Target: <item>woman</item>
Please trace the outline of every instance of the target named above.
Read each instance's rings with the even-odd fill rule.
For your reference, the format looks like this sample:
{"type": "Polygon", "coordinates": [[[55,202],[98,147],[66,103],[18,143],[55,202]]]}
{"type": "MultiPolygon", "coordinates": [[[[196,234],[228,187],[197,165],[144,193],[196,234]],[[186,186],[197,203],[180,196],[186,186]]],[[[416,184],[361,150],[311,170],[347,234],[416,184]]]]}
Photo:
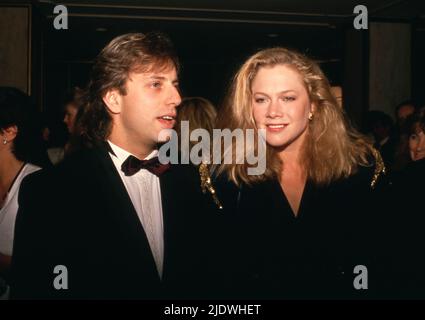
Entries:
{"type": "Polygon", "coordinates": [[[425,299],[425,251],[424,247],[425,241],[424,231],[425,227],[425,216],[423,212],[423,206],[421,201],[424,195],[423,187],[425,182],[425,114],[420,112],[409,117],[406,121],[406,125],[408,132],[408,147],[405,153],[409,154],[411,160],[406,167],[394,180],[394,194],[390,197],[395,200],[393,204],[394,212],[395,238],[393,246],[398,257],[396,268],[397,289],[399,298],[421,299],[425,299]],[[403,215],[406,219],[400,219],[403,215]]]}
{"type": "Polygon", "coordinates": [[[408,120],[409,122],[409,149],[410,157],[412,161],[419,161],[425,159],[425,113],[418,113],[408,120]]]}
{"type": "Polygon", "coordinates": [[[29,97],[20,91],[14,88],[0,87],[0,297],[7,298],[7,282],[13,248],[14,228],[15,220],[18,209],[18,195],[21,181],[26,176],[40,169],[40,167],[29,162],[35,157],[33,146],[37,145],[36,140],[39,133],[37,126],[34,126],[34,118],[31,114],[31,106],[29,102],[29,97]]]}
{"type": "MultiPolygon", "coordinates": [[[[383,162],[368,140],[347,124],[341,109],[332,94],[328,81],[317,64],[299,53],[283,48],[271,48],[256,53],[245,62],[235,76],[232,89],[218,121],[218,127],[233,129],[239,128],[255,130],[260,137],[265,131],[267,167],[262,175],[248,175],[248,161],[241,164],[221,164],[212,171],[220,178],[216,180],[217,195],[223,202],[225,212],[233,223],[229,222],[227,241],[234,244],[228,252],[228,260],[234,258],[233,279],[239,278],[234,284],[236,297],[273,298],[322,298],[369,297],[376,293],[377,277],[368,277],[366,273],[375,275],[378,262],[374,255],[377,244],[372,241],[374,221],[380,214],[370,214],[376,210],[373,201],[382,182],[383,162]]],[[[246,145],[246,153],[258,151],[258,144],[246,145]]]]}
{"type": "MultiPolygon", "coordinates": [[[[185,97],[177,110],[177,115],[175,128],[180,142],[184,139],[186,139],[185,134],[189,138],[193,131],[197,129],[204,129],[208,132],[211,142],[213,134],[213,130],[217,114],[214,105],[207,99],[200,97],[185,97]],[[183,121],[188,121],[187,128],[181,123],[183,121]]],[[[189,150],[179,149],[183,152],[187,152],[189,154],[194,146],[199,143],[200,138],[198,136],[198,141],[193,141],[189,139],[189,150]]],[[[203,155],[207,158],[209,156],[203,155]]]]}
{"type": "MultiPolygon", "coordinates": [[[[181,134],[181,121],[189,121],[189,133],[196,129],[202,128],[207,130],[212,137],[212,133],[214,126],[217,114],[216,110],[213,104],[208,100],[204,98],[200,97],[187,97],[182,100],[177,111],[176,126],[176,130],[180,138],[181,134]]],[[[191,147],[197,142],[190,141],[191,147]]]]}
{"type": "Polygon", "coordinates": [[[68,140],[65,144],[63,148],[51,148],[48,150],[50,158],[54,164],[58,164],[60,162],[66,157],[80,149],[80,132],[78,120],[81,115],[82,111],[81,109],[82,103],[83,90],[78,87],[76,87],[66,94],[63,105],[64,105],[64,116],[63,121],[66,126],[68,133],[68,140]]]}

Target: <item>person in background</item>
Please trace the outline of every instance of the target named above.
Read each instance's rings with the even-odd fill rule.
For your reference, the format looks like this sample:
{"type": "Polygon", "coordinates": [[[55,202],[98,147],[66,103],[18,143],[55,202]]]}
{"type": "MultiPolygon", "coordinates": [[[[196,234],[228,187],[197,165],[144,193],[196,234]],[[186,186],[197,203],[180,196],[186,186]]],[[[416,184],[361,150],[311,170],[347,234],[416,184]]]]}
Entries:
{"type": "Polygon", "coordinates": [[[81,107],[81,98],[83,94],[83,90],[77,87],[75,87],[67,94],[64,103],[64,116],[63,121],[65,124],[69,133],[70,134],[74,133],[75,129],[75,125],[77,117],[78,112],[81,107]]]}
{"type": "Polygon", "coordinates": [[[409,156],[407,152],[405,152],[408,146],[409,134],[409,127],[406,120],[416,112],[416,106],[412,100],[407,100],[398,104],[395,109],[395,116],[396,120],[395,124],[394,133],[395,148],[394,161],[392,169],[394,174],[398,175],[406,166],[410,160],[409,156]]]}
{"type": "Polygon", "coordinates": [[[416,107],[412,100],[407,100],[398,104],[395,109],[396,123],[397,128],[401,128],[409,116],[415,113],[416,109],[416,107]]]}
{"type": "Polygon", "coordinates": [[[14,231],[16,215],[18,210],[18,195],[22,179],[28,175],[40,169],[40,167],[30,162],[34,157],[34,141],[38,134],[38,126],[34,123],[35,119],[29,97],[18,89],[9,87],[0,87],[0,297],[7,298],[8,294],[9,273],[13,249],[14,231]]]}
{"type": "Polygon", "coordinates": [[[425,217],[422,200],[424,196],[425,172],[425,116],[421,111],[407,117],[405,124],[408,136],[408,142],[404,153],[409,156],[410,160],[403,170],[393,179],[393,195],[389,198],[394,200],[392,206],[394,210],[392,213],[394,229],[393,236],[394,241],[393,245],[397,263],[395,270],[396,270],[397,290],[398,298],[409,299],[425,299],[425,217]]]}
{"type": "MultiPolygon", "coordinates": [[[[183,99],[181,104],[178,109],[177,113],[176,124],[175,128],[177,132],[180,142],[182,137],[181,126],[181,121],[189,121],[188,126],[189,124],[188,131],[189,137],[193,130],[202,128],[208,131],[210,136],[210,141],[212,141],[212,135],[215,122],[217,114],[216,110],[214,106],[211,102],[204,98],[200,97],[188,97],[183,99]]],[[[199,141],[192,141],[191,142],[189,138],[190,149],[199,141]]]]}
{"type": "Polygon", "coordinates": [[[385,113],[381,111],[376,110],[368,111],[367,118],[367,123],[368,131],[372,134],[375,141],[374,146],[380,153],[388,170],[391,170],[393,165],[396,147],[396,139],[394,135],[394,126],[393,121],[390,116],[385,113]]]}

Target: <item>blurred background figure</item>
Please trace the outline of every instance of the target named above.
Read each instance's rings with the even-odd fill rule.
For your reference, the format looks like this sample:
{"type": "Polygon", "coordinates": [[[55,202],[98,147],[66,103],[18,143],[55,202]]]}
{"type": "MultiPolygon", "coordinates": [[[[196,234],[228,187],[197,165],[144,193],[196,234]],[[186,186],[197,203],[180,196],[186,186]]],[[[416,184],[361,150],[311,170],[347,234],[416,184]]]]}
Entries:
{"type": "Polygon", "coordinates": [[[69,136],[67,141],[64,147],[64,151],[65,157],[79,148],[80,140],[80,133],[78,127],[78,120],[81,115],[82,110],[81,106],[83,105],[81,100],[83,95],[83,90],[78,87],[75,87],[68,93],[65,99],[64,104],[64,112],[65,112],[63,121],[67,128],[69,136]]]}
{"type": "Polygon", "coordinates": [[[417,161],[425,159],[425,113],[419,113],[414,115],[413,115],[406,121],[408,125],[409,131],[409,154],[412,161],[417,161]]]}
{"type": "Polygon", "coordinates": [[[62,104],[63,115],[63,123],[59,123],[56,118],[53,120],[45,120],[45,124],[43,133],[43,137],[46,143],[48,155],[51,162],[55,165],[60,162],[75,149],[75,136],[78,136],[77,129],[77,124],[76,124],[81,104],[80,101],[83,91],[82,89],[76,87],[65,93],[62,104]]]}
{"type": "Polygon", "coordinates": [[[411,100],[407,100],[398,104],[395,109],[395,117],[396,119],[394,131],[394,136],[396,143],[394,161],[392,169],[395,174],[397,174],[404,169],[410,160],[409,153],[405,151],[408,146],[409,134],[409,129],[407,124],[406,126],[406,121],[409,117],[415,113],[416,107],[411,100]]]}
{"type": "Polygon", "coordinates": [[[405,124],[409,134],[408,139],[408,143],[405,149],[405,154],[409,155],[410,161],[402,171],[398,175],[394,177],[394,193],[392,197],[395,210],[394,219],[394,224],[397,226],[395,234],[394,249],[394,256],[398,257],[399,264],[397,267],[399,274],[396,278],[398,279],[398,290],[401,298],[416,299],[425,299],[425,217],[423,207],[423,203],[425,176],[425,117],[424,113],[418,112],[407,118],[405,124]]]}
{"type": "Polygon", "coordinates": [[[394,133],[394,125],[393,121],[390,116],[385,113],[381,111],[373,110],[374,111],[369,111],[366,117],[366,133],[372,135],[375,141],[374,146],[380,152],[384,162],[387,169],[391,169],[393,165],[396,146],[397,141],[395,140],[394,133]]]}
{"type": "Polygon", "coordinates": [[[49,159],[52,164],[55,165],[61,161],[64,157],[64,145],[67,138],[66,133],[62,126],[55,121],[49,120],[45,113],[42,118],[42,136],[47,153],[49,159]]]}
{"type": "MultiPolygon", "coordinates": [[[[204,98],[200,97],[186,97],[177,109],[177,114],[175,130],[176,130],[179,138],[180,143],[182,138],[181,125],[181,121],[189,121],[189,137],[193,130],[201,128],[207,130],[210,135],[210,145],[212,148],[212,132],[214,127],[217,114],[216,110],[213,104],[208,100],[204,98]]],[[[190,149],[196,144],[199,142],[197,141],[189,141],[190,149]]],[[[206,154],[201,156],[207,156],[206,154]]]]}
{"type": "Polygon", "coordinates": [[[343,96],[342,87],[340,86],[332,86],[331,89],[331,91],[336,100],[338,104],[342,109],[343,106],[343,96]]]}
{"type": "Polygon", "coordinates": [[[32,109],[29,97],[25,94],[17,89],[8,87],[0,87],[0,297],[4,299],[8,297],[8,279],[13,247],[14,229],[16,214],[18,210],[18,194],[21,182],[24,177],[40,169],[40,165],[47,160],[40,155],[45,155],[45,150],[38,150],[35,148],[42,148],[41,137],[41,128],[37,122],[37,118],[32,109]]]}
{"type": "Polygon", "coordinates": [[[75,131],[75,124],[78,112],[80,108],[80,104],[79,102],[83,92],[81,88],[76,87],[71,90],[71,91],[67,93],[64,102],[64,117],[63,121],[65,124],[68,130],[69,134],[73,134],[75,131]]]}
{"type": "Polygon", "coordinates": [[[415,113],[416,109],[416,107],[414,103],[410,100],[406,100],[398,104],[395,109],[396,123],[397,126],[400,127],[404,124],[405,120],[411,115],[415,113]]]}

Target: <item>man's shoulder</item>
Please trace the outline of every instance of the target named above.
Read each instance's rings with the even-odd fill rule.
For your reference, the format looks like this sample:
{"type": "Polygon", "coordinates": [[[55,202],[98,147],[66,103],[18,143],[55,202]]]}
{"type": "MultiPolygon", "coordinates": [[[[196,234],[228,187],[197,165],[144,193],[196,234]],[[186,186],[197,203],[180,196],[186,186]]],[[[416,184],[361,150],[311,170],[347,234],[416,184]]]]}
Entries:
{"type": "Polygon", "coordinates": [[[95,165],[95,151],[91,150],[85,150],[73,155],[54,166],[36,171],[27,175],[22,181],[21,188],[29,189],[47,190],[60,188],[61,185],[65,185],[77,179],[85,178],[89,177],[90,173],[95,165]]]}

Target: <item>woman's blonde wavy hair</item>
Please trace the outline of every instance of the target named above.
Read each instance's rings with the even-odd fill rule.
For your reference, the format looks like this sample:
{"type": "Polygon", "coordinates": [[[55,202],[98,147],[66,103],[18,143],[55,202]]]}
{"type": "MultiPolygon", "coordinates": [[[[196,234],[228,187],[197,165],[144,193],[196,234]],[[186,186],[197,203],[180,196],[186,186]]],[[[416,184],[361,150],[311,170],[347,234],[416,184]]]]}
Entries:
{"type": "MultiPolygon", "coordinates": [[[[343,111],[332,94],[329,83],[317,63],[295,51],[279,47],[259,51],[248,59],[241,67],[234,77],[232,86],[217,120],[217,127],[221,129],[228,128],[232,130],[238,128],[245,129],[256,129],[252,111],[252,99],[251,84],[259,69],[263,67],[272,67],[276,65],[284,65],[292,68],[301,74],[311,102],[315,105],[314,118],[310,121],[301,156],[302,164],[309,180],[318,185],[328,184],[333,181],[349,176],[356,172],[358,166],[369,166],[374,153],[372,145],[368,139],[357,131],[346,121],[343,111]]],[[[267,144],[266,151],[266,172],[261,175],[248,175],[247,171],[249,164],[245,160],[243,164],[238,164],[234,161],[230,164],[222,164],[212,168],[215,175],[219,175],[223,173],[227,174],[229,178],[238,185],[242,183],[251,184],[273,178],[279,179],[283,166],[275,150],[267,144]]],[[[258,146],[256,142],[253,146],[247,145],[244,147],[250,149],[258,155],[258,146]]],[[[232,142],[233,156],[236,145],[232,142]]]]}

